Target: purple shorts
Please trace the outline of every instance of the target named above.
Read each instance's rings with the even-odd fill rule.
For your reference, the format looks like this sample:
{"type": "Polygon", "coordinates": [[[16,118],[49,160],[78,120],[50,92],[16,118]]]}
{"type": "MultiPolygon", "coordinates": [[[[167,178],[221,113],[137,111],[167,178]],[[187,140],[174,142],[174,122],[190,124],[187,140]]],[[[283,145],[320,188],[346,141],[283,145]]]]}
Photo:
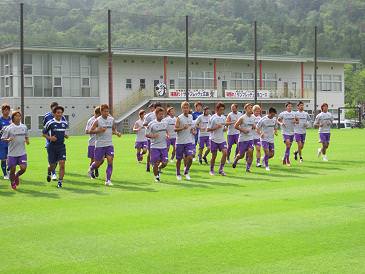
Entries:
{"type": "Polygon", "coordinates": [[[295,133],[295,140],[296,142],[300,142],[305,143],[306,135],[307,134],[303,134],[295,133]]]}
{"type": "Polygon", "coordinates": [[[210,143],[209,136],[202,136],[200,137],[199,138],[199,149],[204,149],[204,147],[210,148],[209,147],[210,143]]]}
{"type": "Polygon", "coordinates": [[[176,159],[179,160],[183,159],[183,157],[190,156],[194,155],[195,153],[195,144],[191,143],[187,143],[189,144],[176,144],[176,159]]]}
{"type": "Polygon", "coordinates": [[[270,151],[274,151],[274,143],[272,143],[265,141],[261,141],[261,144],[264,149],[269,149],[270,151]]]}
{"type": "Polygon", "coordinates": [[[169,148],[171,146],[175,147],[176,142],[176,138],[168,138],[167,141],[167,148],[169,148]]]}
{"type": "Polygon", "coordinates": [[[148,142],[146,141],[138,141],[140,142],[135,142],[135,149],[146,149],[148,145],[148,142]]]}
{"type": "Polygon", "coordinates": [[[8,156],[8,167],[10,168],[14,167],[18,165],[27,166],[27,155],[25,154],[26,155],[18,156],[19,157],[8,156]]]}
{"type": "Polygon", "coordinates": [[[217,143],[213,141],[210,141],[210,148],[212,153],[216,153],[218,150],[221,151],[225,149],[227,149],[227,143],[225,141],[221,143],[217,143]]]}
{"type": "Polygon", "coordinates": [[[329,143],[330,141],[330,133],[321,133],[319,134],[320,140],[320,142],[323,143],[329,143]]]}
{"type": "Polygon", "coordinates": [[[93,159],[94,159],[95,153],[95,146],[88,146],[88,158],[93,159]]]}
{"type": "Polygon", "coordinates": [[[168,162],[168,152],[167,148],[160,149],[156,148],[151,148],[150,155],[151,163],[152,165],[156,163],[161,162],[165,163],[168,162]]]}
{"type": "Polygon", "coordinates": [[[261,146],[261,142],[260,139],[254,139],[253,142],[255,146],[261,146]]]}
{"type": "Polygon", "coordinates": [[[232,135],[227,135],[228,146],[230,146],[230,147],[234,144],[238,144],[239,134],[236,134],[232,135]]]}
{"type": "Polygon", "coordinates": [[[239,153],[240,155],[244,155],[249,149],[252,149],[252,151],[254,147],[253,144],[254,146],[254,141],[252,140],[248,140],[250,141],[246,141],[240,142],[238,143],[239,153]]]}
{"type": "Polygon", "coordinates": [[[105,147],[97,147],[95,148],[94,159],[97,161],[103,161],[106,156],[113,156],[114,158],[114,147],[112,146],[107,146],[105,147]]]}
{"type": "Polygon", "coordinates": [[[291,144],[292,143],[294,139],[294,135],[289,135],[283,134],[283,140],[285,144],[286,140],[290,140],[291,144]]]}

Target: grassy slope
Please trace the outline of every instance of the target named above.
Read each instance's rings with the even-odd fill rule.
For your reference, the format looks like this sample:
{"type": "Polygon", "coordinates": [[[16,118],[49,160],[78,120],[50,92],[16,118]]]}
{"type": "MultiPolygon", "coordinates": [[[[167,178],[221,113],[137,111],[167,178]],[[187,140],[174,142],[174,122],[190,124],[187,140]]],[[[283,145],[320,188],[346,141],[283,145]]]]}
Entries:
{"type": "Polygon", "coordinates": [[[276,157],[272,162],[270,173],[253,168],[253,174],[244,174],[242,164],[237,170],[226,167],[227,177],[208,177],[208,167],[194,164],[191,173],[193,180],[188,183],[176,183],[172,164],[164,171],[162,184],[155,184],[151,175],[144,172],[144,167],[135,163],[133,145],[133,136],[124,136],[116,141],[116,158],[113,179],[115,187],[105,188],[102,181],[91,181],[86,178],[87,163],[85,159],[86,137],[73,137],[68,142],[67,176],[62,190],[55,189],[55,183],[49,184],[44,181],[45,170],[43,140],[34,137],[28,149],[30,168],[17,192],[12,191],[7,182],[0,180],[0,273],[9,273],[214,273],[365,273],[365,150],[364,130],[335,130],[329,155],[330,163],[319,162],[315,155],[318,137],[314,131],[310,131],[305,152],[305,162],[300,166],[296,163],[290,168],[282,167],[280,163],[283,147],[278,136],[276,157]]]}

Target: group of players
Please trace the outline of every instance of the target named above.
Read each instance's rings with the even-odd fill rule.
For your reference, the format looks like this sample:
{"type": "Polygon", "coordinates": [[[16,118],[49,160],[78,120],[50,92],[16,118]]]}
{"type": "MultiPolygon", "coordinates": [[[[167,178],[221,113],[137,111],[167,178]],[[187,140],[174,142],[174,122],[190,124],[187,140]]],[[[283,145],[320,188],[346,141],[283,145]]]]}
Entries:
{"type": "MultiPolygon", "coordinates": [[[[215,165],[218,152],[221,152],[218,174],[225,176],[224,168],[226,163],[230,164],[233,146],[236,146],[231,167],[236,168],[238,161],[245,158],[246,162],[246,172],[251,172],[251,166],[254,159],[254,150],[256,150],[256,167],[264,166],[266,170],[270,172],[269,159],[274,158],[274,138],[279,127],[281,128],[285,149],[283,164],[291,167],[290,152],[293,141],[297,142],[297,149],[294,153],[294,159],[302,163],[303,159],[302,153],[306,138],[306,129],[312,125],[310,116],[304,109],[303,101],[297,104],[297,111],[293,111],[293,105],[289,102],[285,104],[286,109],[277,116],[276,108],[269,108],[267,116],[261,116],[262,111],[260,106],[249,103],[244,105],[244,113],[238,112],[238,104],[232,104],[230,113],[225,117],[225,105],[220,102],[216,104],[214,111],[210,112],[209,107],[205,106],[200,102],[195,103],[195,112],[192,113],[189,102],[182,102],[181,107],[181,114],[176,117],[174,108],[170,107],[165,110],[160,103],[150,104],[148,114],[143,109],[139,113],[139,118],[135,123],[133,129],[136,134],[136,140],[135,145],[137,161],[141,162],[145,153],[147,160],[146,171],[149,172],[152,165],[155,181],[159,183],[162,170],[167,166],[169,159],[169,152],[172,147],[170,162],[174,162],[176,157],[176,177],[178,181],[182,181],[181,168],[181,163],[184,162],[184,175],[186,180],[190,180],[190,169],[196,157],[196,146],[199,145],[198,154],[198,160],[200,164],[208,164],[207,155],[211,153],[209,175],[215,176],[215,165]],[[227,130],[227,142],[224,136],[227,130]]],[[[333,116],[328,111],[328,104],[324,103],[321,107],[321,113],[316,116],[313,125],[319,128],[320,141],[323,145],[318,150],[318,157],[322,156],[323,161],[328,161],[326,153],[330,140],[330,129],[333,122],[333,116]]]]}
{"type": "MultiPolygon", "coordinates": [[[[162,170],[168,163],[176,161],[176,177],[178,181],[182,180],[181,166],[182,162],[184,166],[183,174],[186,180],[190,180],[190,169],[196,157],[196,146],[199,145],[198,154],[198,160],[200,164],[209,164],[207,157],[211,152],[210,167],[210,175],[215,176],[215,165],[218,152],[222,153],[218,173],[223,176],[227,176],[224,170],[226,163],[230,164],[233,146],[236,146],[231,167],[236,168],[238,161],[245,158],[246,162],[246,171],[250,172],[256,149],[256,167],[264,166],[270,172],[269,161],[274,155],[274,138],[280,125],[286,147],[282,164],[290,166],[290,151],[294,138],[299,146],[294,153],[295,160],[303,161],[302,153],[306,135],[306,129],[311,125],[310,116],[304,110],[304,104],[300,101],[297,106],[297,112],[292,110],[293,106],[289,101],[286,105],[286,110],[277,115],[277,111],[271,107],[266,115],[261,118],[261,106],[248,103],[244,105],[244,113],[238,112],[238,104],[232,104],[230,113],[225,117],[225,105],[221,102],[216,104],[215,110],[211,112],[208,106],[204,106],[199,102],[195,103],[195,112],[191,112],[190,102],[182,102],[181,107],[181,114],[176,117],[174,108],[170,107],[165,110],[160,103],[150,104],[148,114],[143,110],[139,110],[139,119],[135,122],[133,130],[136,134],[135,148],[137,161],[141,163],[146,153],[146,171],[150,172],[151,165],[155,181],[159,183],[162,170]],[[227,130],[227,143],[224,137],[227,130]],[[172,151],[169,159],[169,152],[172,147],[172,151]]],[[[18,188],[20,176],[24,174],[27,168],[27,157],[25,145],[29,143],[28,128],[22,122],[22,113],[18,110],[11,112],[11,107],[5,103],[1,107],[2,116],[0,118],[0,152],[1,168],[5,179],[9,180],[13,189],[18,188]]],[[[91,179],[99,176],[98,169],[106,159],[107,164],[105,186],[112,186],[111,178],[113,170],[114,148],[112,138],[113,134],[120,137],[121,133],[117,131],[114,119],[110,114],[108,104],[103,104],[94,109],[94,114],[87,122],[85,133],[90,135],[88,143],[88,157],[90,161],[88,174],[91,179]]],[[[66,152],[65,140],[69,137],[67,133],[68,123],[64,116],[64,108],[53,101],[51,105],[51,111],[44,115],[43,129],[42,134],[45,139],[48,158],[47,182],[53,180],[58,181],[57,187],[61,189],[65,172],[66,152]],[[57,179],[56,170],[59,165],[59,174],[57,179]]],[[[321,107],[321,112],[316,117],[313,125],[319,128],[319,135],[322,147],[318,149],[318,157],[322,156],[324,161],[327,161],[326,153],[330,140],[330,129],[333,122],[333,117],[328,111],[328,106],[325,102],[321,107]]]]}

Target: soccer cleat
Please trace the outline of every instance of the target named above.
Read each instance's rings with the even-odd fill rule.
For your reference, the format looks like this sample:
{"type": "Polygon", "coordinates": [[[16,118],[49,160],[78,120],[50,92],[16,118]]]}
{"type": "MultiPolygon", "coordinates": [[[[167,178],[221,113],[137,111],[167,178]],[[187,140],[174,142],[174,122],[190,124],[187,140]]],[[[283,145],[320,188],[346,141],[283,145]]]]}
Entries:
{"type": "Polygon", "coordinates": [[[57,185],[57,188],[62,188],[62,182],[60,180],[57,185]]]}
{"type": "Polygon", "coordinates": [[[98,169],[95,169],[95,173],[94,171],[95,177],[99,177],[99,173],[98,169]]]}
{"type": "Polygon", "coordinates": [[[11,188],[14,190],[16,190],[17,186],[15,182],[12,182],[11,184],[11,188]]]}
{"type": "Polygon", "coordinates": [[[246,169],[246,173],[251,173],[251,170],[250,169],[246,169]]]}
{"type": "Polygon", "coordinates": [[[182,180],[182,176],[181,175],[177,175],[176,177],[177,181],[181,181],[182,180]]]}
{"type": "Polygon", "coordinates": [[[264,169],[266,169],[266,171],[270,171],[270,168],[268,166],[264,169]]]}
{"type": "Polygon", "coordinates": [[[15,174],[14,184],[15,183],[17,187],[19,184],[19,176],[16,176],[15,174]]]}
{"type": "Polygon", "coordinates": [[[294,154],[294,160],[298,160],[298,151],[295,151],[294,154]]]}
{"type": "Polygon", "coordinates": [[[215,175],[214,171],[210,171],[209,173],[211,176],[215,176],[215,175]]]}
{"type": "Polygon", "coordinates": [[[289,167],[291,167],[291,163],[289,159],[286,161],[286,166],[289,167]]]}
{"type": "Polygon", "coordinates": [[[326,162],[328,162],[328,159],[326,155],[323,155],[323,156],[322,160],[326,162]]]}
{"type": "Polygon", "coordinates": [[[185,179],[189,181],[191,180],[191,178],[188,172],[186,175],[185,173],[185,179]]]}
{"type": "Polygon", "coordinates": [[[258,162],[256,165],[256,167],[261,167],[262,166],[261,163],[258,162]]]}
{"type": "Polygon", "coordinates": [[[202,165],[203,163],[202,159],[200,157],[199,162],[199,164],[202,165]]]}
{"type": "Polygon", "coordinates": [[[4,175],[3,179],[5,180],[9,180],[9,176],[8,175],[4,175]]]}
{"type": "Polygon", "coordinates": [[[112,182],[109,180],[108,179],[105,183],[105,186],[113,186],[112,182]]]}
{"type": "Polygon", "coordinates": [[[222,176],[226,176],[226,173],[222,170],[223,171],[219,171],[219,174],[222,176]]]}
{"type": "Polygon", "coordinates": [[[160,177],[158,176],[155,177],[155,182],[160,182],[160,177]]]}
{"type": "Polygon", "coordinates": [[[322,150],[320,147],[317,151],[317,157],[320,157],[321,153],[322,155],[322,150]]]}
{"type": "Polygon", "coordinates": [[[57,175],[55,173],[51,175],[53,176],[51,177],[53,181],[57,180],[57,175]]]}
{"type": "Polygon", "coordinates": [[[207,163],[208,165],[208,161],[206,157],[203,157],[203,159],[206,165],[207,163]]]}
{"type": "Polygon", "coordinates": [[[237,164],[237,162],[233,162],[232,167],[232,168],[236,168],[237,164]]]}
{"type": "Polygon", "coordinates": [[[299,163],[303,163],[303,158],[301,156],[299,163]]]}
{"type": "Polygon", "coordinates": [[[95,175],[93,171],[89,169],[88,174],[88,175],[91,179],[95,179],[96,176],[95,175]]]}
{"type": "Polygon", "coordinates": [[[150,172],[150,167],[147,167],[146,170],[146,172],[150,172]]]}
{"type": "Polygon", "coordinates": [[[51,174],[49,173],[46,178],[47,182],[51,182],[51,174]]]}

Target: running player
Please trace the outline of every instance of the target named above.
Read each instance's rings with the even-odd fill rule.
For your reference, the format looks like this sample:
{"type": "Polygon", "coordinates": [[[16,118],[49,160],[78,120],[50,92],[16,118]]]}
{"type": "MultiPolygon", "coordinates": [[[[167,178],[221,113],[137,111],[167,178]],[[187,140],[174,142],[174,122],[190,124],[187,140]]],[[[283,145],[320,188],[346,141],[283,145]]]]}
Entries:
{"type": "Polygon", "coordinates": [[[66,131],[68,127],[68,123],[62,120],[64,109],[63,107],[59,105],[53,108],[53,118],[46,123],[43,130],[43,135],[49,142],[47,148],[49,166],[48,167],[47,182],[51,182],[51,174],[55,169],[58,162],[59,165],[59,175],[57,187],[62,189],[62,185],[65,172],[66,151],[66,147],[64,142],[68,137],[66,131]]]}
{"type": "Polygon", "coordinates": [[[29,145],[28,131],[27,127],[23,124],[21,124],[21,119],[22,117],[20,111],[14,111],[11,116],[12,122],[5,130],[1,138],[1,139],[9,144],[8,149],[8,166],[10,170],[9,178],[10,176],[11,187],[15,190],[19,184],[19,177],[26,172],[27,164],[27,157],[25,149],[25,143],[29,145]],[[16,167],[18,164],[20,168],[18,172],[16,172],[16,167]]]}
{"type": "Polygon", "coordinates": [[[268,114],[260,119],[256,126],[257,131],[260,136],[261,145],[262,145],[264,152],[264,161],[263,161],[267,171],[270,171],[268,160],[274,157],[274,134],[277,135],[277,122],[275,118],[275,117],[277,113],[276,109],[271,107],[268,114]]]}
{"type": "Polygon", "coordinates": [[[209,107],[205,105],[203,114],[198,117],[196,121],[196,127],[199,133],[199,151],[198,155],[199,159],[199,163],[202,164],[203,159],[205,163],[208,164],[208,162],[207,158],[206,158],[210,151],[210,134],[207,130],[208,124],[211,117],[209,113],[209,107]],[[205,146],[206,150],[203,157],[203,152],[205,146]]]}
{"type": "MultiPolygon", "coordinates": [[[[261,147],[260,136],[255,129],[253,132],[253,139],[254,145],[256,152],[256,167],[261,167],[261,147]]],[[[262,118],[261,115],[261,107],[258,105],[254,105],[253,108],[253,112],[255,120],[255,125],[257,125],[258,121],[262,118]]]]}
{"type": "Polygon", "coordinates": [[[210,147],[212,155],[210,166],[210,175],[213,176],[215,175],[214,170],[215,162],[217,155],[218,150],[222,152],[222,155],[220,163],[219,172],[220,175],[225,176],[224,167],[226,162],[227,152],[227,144],[224,137],[224,133],[226,130],[226,119],[223,114],[225,109],[225,105],[221,102],[216,104],[216,112],[209,121],[208,127],[207,131],[211,133],[210,147]]]}
{"type": "MultiPolygon", "coordinates": [[[[144,127],[147,127],[150,122],[156,119],[155,113],[155,109],[158,107],[161,107],[161,104],[158,102],[154,103],[151,103],[148,107],[150,111],[149,113],[145,115],[144,120],[144,124],[143,122],[144,127]]],[[[150,172],[150,141],[148,138],[147,143],[148,141],[148,145],[147,150],[148,148],[147,154],[146,171],[149,172],[150,172]]]]}
{"type": "Polygon", "coordinates": [[[112,135],[114,134],[121,138],[121,133],[117,131],[115,126],[114,119],[109,113],[109,106],[106,104],[102,104],[100,107],[101,115],[95,121],[89,133],[96,134],[95,151],[95,160],[90,167],[88,173],[91,178],[94,178],[93,173],[95,169],[100,167],[103,164],[105,157],[107,160],[106,177],[105,186],[112,186],[111,178],[113,169],[114,147],[112,141],[112,135]]]}
{"type": "Polygon", "coordinates": [[[176,118],[175,115],[175,110],[173,107],[169,107],[167,110],[167,116],[162,120],[168,124],[168,131],[167,148],[169,153],[170,147],[172,147],[172,152],[170,160],[170,162],[173,162],[175,158],[176,150],[175,146],[176,144],[176,138],[177,134],[175,131],[176,118]]]}
{"type": "Polygon", "coordinates": [[[155,178],[155,182],[160,182],[160,178],[161,170],[167,166],[168,160],[167,137],[168,139],[168,124],[163,120],[164,114],[164,109],[161,107],[157,107],[155,111],[156,119],[149,123],[148,127],[147,125],[146,135],[151,141],[151,163],[153,166],[153,171],[155,178]]]}
{"type": "Polygon", "coordinates": [[[300,101],[297,105],[297,112],[295,112],[296,123],[295,124],[294,128],[295,140],[297,143],[298,148],[294,153],[294,159],[298,161],[298,156],[299,154],[300,163],[304,162],[303,161],[302,155],[302,151],[304,147],[306,136],[306,130],[310,125],[311,118],[310,118],[309,114],[305,111],[304,110],[304,103],[300,101]]]}
{"type": "MultiPolygon", "coordinates": [[[[0,152],[1,167],[5,181],[9,179],[8,172],[7,164],[8,148],[8,143],[4,141],[0,140],[0,152]]],[[[0,116],[0,139],[1,139],[2,132],[11,124],[10,109],[10,105],[6,104],[3,104],[1,108],[2,116],[1,118],[0,116]]]]}
{"type": "MultiPolygon", "coordinates": [[[[201,102],[199,101],[194,104],[195,111],[193,112],[192,113],[193,118],[193,122],[194,128],[196,123],[197,118],[203,114],[202,110],[203,106],[201,102]]],[[[199,140],[199,129],[196,128],[196,133],[194,139],[195,137],[195,148],[196,148],[197,145],[199,140]]],[[[193,160],[194,161],[195,161],[195,157],[196,155],[194,153],[193,160]]],[[[196,149],[195,149],[195,153],[196,153],[196,149]]]]}
{"type": "MultiPolygon", "coordinates": [[[[91,134],[90,131],[91,128],[96,119],[101,115],[100,111],[100,107],[99,106],[94,109],[94,115],[88,120],[86,125],[85,132],[87,134],[89,134],[88,147],[88,157],[90,160],[90,165],[94,162],[95,144],[96,137],[95,134],[91,134]]],[[[94,173],[95,177],[98,177],[99,175],[98,169],[95,169],[94,173]]]]}
{"type": "Polygon", "coordinates": [[[251,167],[253,159],[253,150],[254,146],[253,135],[253,131],[255,131],[255,118],[253,114],[253,105],[249,103],[244,106],[245,114],[239,118],[235,125],[235,129],[240,132],[239,137],[238,143],[239,151],[234,160],[232,167],[235,168],[239,159],[242,159],[246,154],[246,172],[250,172],[251,167]]]}
{"type": "Polygon", "coordinates": [[[141,163],[143,159],[143,154],[144,156],[147,152],[147,148],[148,144],[147,143],[146,132],[146,128],[143,126],[144,122],[145,111],[140,109],[139,114],[139,118],[135,123],[133,129],[133,130],[136,134],[136,138],[135,145],[137,161],[141,163]]]}
{"type": "Polygon", "coordinates": [[[227,151],[227,161],[228,165],[230,162],[230,158],[231,150],[234,144],[236,145],[235,155],[234,159],[238,153],[238,143],[239,135],[240,131],[235,128],[235,124],[238,120],[242,114],[238,111],[238,105],[236,104],[232,104],[231,107],[231,111],[227,116],[226,125],[228,126],[227,137],[228,148],[227,151]]]}
{"type": "Polygon", "coordinates": [[[178,181],[181,181],[182,177],[181,176],[181,161],[183,158],[185,167],[184,169],[184,173],[186,180],[191,180],[189,172],[192,163],[193,155],[195,154],[194,137],[195,133],[196,135],[195,129],[193,126],[193,118],[191,114],[189,114],[190,108],[190,104],[186,101],[181,103],[182,114],[180,114],[177,118],[175,126],[175,132],[177,132],[176,145],[176,176],[178,181]]]}
{"type": "Polygon", "coordinates": [[[278,123],[280,124],[282,132],[283,138],[286,148],[283,159],[283,164],[289,166],[291,166],[290,159],[290,151],[294,137],[294,126],[296,122],[296,119],[295,114],[292,110],[292,104],[289,102],[285,104],[286,110],[280,113],[278,117],[278,123]]]}
{"type": "MultiPolygon", "coordinates": [[[[53,111],[53,109],[59,104],[56,102],[52,102],[50,105],[50,107],[51,111],[46,113],[44,116],[43,121],[43,127],[45,127],[46,123],[54,118],[53,111]]],[[[54,170],[52,172],[52,180],[57,180],[56,170],[57,164],[54,170]]],[[[45,147],[47,150],[48,143],[49,145],[49,140],[47,139],[46,138],[46,143],[45,147]]],[[[67,122],[64,116],[62,117],[62,121],[66,121],[67,122]]]]}
{"type": "Polygon", "coordinates": [[[323,161],[328,161],[327,155],[326,153],[329,146],[330,140],[330,129],[333,123],[333,118],[332,114],[328,112],[328,104],[324,102],[321,106],[321,113],[318,114],[315,119],[314,126],[319,128],[319,133],[320,141],[322,144],[322,148],[318,148],[318,157],[322,156],[323,161]]]}

